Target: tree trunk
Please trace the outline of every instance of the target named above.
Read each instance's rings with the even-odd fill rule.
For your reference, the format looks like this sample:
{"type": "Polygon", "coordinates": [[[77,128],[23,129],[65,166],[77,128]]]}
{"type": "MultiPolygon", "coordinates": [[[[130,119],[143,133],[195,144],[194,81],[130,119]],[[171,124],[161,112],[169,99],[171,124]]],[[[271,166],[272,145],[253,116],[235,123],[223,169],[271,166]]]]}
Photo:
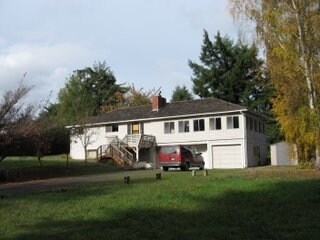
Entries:
{"type": "Polygon", "coordinates": [[[67,153],[66,160],[66,165],[68,169],[69,166],[69,153],[67,153]]]}
{"type": "Polygon", "coordinates": [[[85,153],[85,163],[87,163],[87,147],[85,145],[84,149],[85,153]]]}
{"type": "MultiPolygon", "coordinates": [[[[307,58],[307,52],[306,48],[305,31],[303,27],[303,19],[301,19],[301,11],[300,13],[296,4],[295,0],[292,0],[292,4],[295,12],[296,19],[298,31],[298,38],[299,44],[301,51],[301,60],[303,63],[303,68],[304,66],[306,85],[307,83],[308,95],[309,107],[312,111],[316,110],[315,108],[315,104],[316,94],[314,88],[314,86],[312,80],[312,64],[310,63],[310,59],[307,58]]],[[[315,162],[315,167],[319,168],[320,164],[319,147],[318,148],[319,143],[320,142],[316,141],[315,162]]],[[[318,111],[315,111],[316,117],[314,118],[318,119],[317,115],[319,114],[318,111]]]]}
{"type": "Polygon", "coordinates": [[[41,152],[39,149],[37,152],[37,157],[39,164],[40,167],[42,167],[41,153],[41,152]]]}

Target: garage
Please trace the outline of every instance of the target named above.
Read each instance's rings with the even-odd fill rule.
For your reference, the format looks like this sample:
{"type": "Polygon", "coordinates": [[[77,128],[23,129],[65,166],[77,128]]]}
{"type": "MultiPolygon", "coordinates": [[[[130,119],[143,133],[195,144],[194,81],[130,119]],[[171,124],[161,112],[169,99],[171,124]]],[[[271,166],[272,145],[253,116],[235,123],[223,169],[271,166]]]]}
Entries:
{"type": "Polygon", "coordinates": [[[238,145],[226,145],[212,146],[213,162],[213,168],[243,168],[241,149],[241,144],[236,144],[238,145]]]}

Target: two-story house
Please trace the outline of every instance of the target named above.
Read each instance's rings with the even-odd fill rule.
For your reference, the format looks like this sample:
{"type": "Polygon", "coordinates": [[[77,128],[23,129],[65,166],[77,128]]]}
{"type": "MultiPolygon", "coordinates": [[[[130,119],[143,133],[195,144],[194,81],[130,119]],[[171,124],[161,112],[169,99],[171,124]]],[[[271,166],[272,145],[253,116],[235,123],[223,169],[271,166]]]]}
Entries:
{"type": "MultiPolygon", "coordinates": [[[[101,157],[111,145],[115,146],[112,152],[119,152],[118,156],[128,155],[128,160],[136,162],[142,161],[157,164],[157,151],[160,146],[169,145],[185,145],[196,148],[203,156],[205,163],[205,168],[211,169],[216,168],[242,168],[261,165],[266,162],[268,144],[265,134],[265,119],[260,115],[241,106],[214,98],[209,98],[171,103],[167,103],[165,99],[160,96],[153,96],[152,105],[127,108],[105,113],[92,118],[89,123],[85,125],[88,130],[86,137],[90,137],[90,142],[87,147],[87,155],[92,158],[101,157]],[[122,153],[120,148],[124,149],[122,153]]],[[[71,134],[70,156],[75,159],[85,159],[84,145],[71,134]]]]}

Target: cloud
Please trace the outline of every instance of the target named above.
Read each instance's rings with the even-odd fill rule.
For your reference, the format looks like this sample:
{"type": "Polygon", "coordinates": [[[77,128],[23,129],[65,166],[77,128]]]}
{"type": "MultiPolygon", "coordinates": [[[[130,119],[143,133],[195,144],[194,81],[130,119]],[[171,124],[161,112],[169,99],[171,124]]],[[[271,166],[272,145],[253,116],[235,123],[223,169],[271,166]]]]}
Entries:
{"type": "Polygon", "coordinates": [[[29,86],[34,86],[27,99],[29,102],[37,102],[48,97],[51,91],[54,99],[55,98],[60,88],[63,87],[66,79],[75,69],[83,67],[81,63],[85,59],[92,55],[91,50],[83,46],[71,43],[57,43],[49,45],[16,44],[5,49],[4,51],[0,52],[0,95],[3,91],[16,88],[19,81],[26,72],[27,74],[23,82],[29,86]]]}

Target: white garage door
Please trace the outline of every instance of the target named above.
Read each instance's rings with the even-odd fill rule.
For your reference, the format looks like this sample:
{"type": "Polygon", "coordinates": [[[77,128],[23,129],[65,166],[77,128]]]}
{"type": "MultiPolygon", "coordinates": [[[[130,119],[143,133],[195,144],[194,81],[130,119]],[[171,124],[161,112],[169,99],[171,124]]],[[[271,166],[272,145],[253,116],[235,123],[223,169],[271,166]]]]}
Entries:
{"type": "Polygon", "coordinates": [[[243,168],[242,159],[241,149],[241,145],[224,145],[222,146],[214,146],[212,147],[213,157],[213,168],[243,168]]]}

